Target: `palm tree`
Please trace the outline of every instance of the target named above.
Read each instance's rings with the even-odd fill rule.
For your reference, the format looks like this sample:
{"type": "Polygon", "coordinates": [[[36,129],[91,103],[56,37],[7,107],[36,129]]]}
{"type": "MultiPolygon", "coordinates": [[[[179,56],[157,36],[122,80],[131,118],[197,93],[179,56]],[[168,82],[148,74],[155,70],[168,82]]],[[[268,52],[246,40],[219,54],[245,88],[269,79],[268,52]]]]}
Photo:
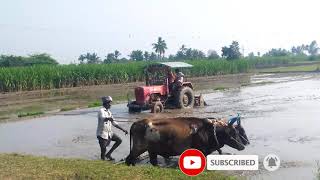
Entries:
{"type": "Polygon", "coordinates": [[[85,64],[83,63],[92,64],[97,64],[101,62],[100,59],[100,57],[98,57],[97,53],[92,53],[92,54],[88,52],[88,53],[80,55],[78,59],[80,62],[80,64],[85,64]],[[86,59],[86,63],[85,61],[86,59]]]}
{"type": "Polygon", "coordinates": [[[97,53],[91,53],[93,54],[87,53],[86,55],[87,63],[90,64],[96,64],[100,63],[100,57],[98,57],[97,53]]]}
{"type": "Polygon", "coordinates": [[[118,60],[118,57],[122,54],[117,50],[115,50],[114,55],[115,59],[118,60]]]}
{"type": "Polygon", "coordinates": [[[186,45],[183,44],[180,49],[180,51],[184,52],[187,51],[186,45]]]}
{"type": "Polygon", "coordinates": [[[84,55],[80,55],[78,59],[80,62],[80,64],[84,64],[85,62],[86,56],[84,55]]]}
{"type": "Polygon", "coordinates": [[[134,52],[133,50],[129,56],[131,60],[139,61],[143,61],[144,58],[143,53],[141,50],[134,50],[134,52]]]}
{"type": "Polygon", "coordinates": [[[153,50],[154,48],[155,52],[159,54],[159,58],[162,59],[164,56],[165,50],[167,49],[167,45],[165,41],[166,40],[164,40],[160,37],[158,37],[158,39],[157,43],[153,43],[152,46],[153,44],[153,50]]]}
{"type": "Polygon", "coordinates": [[[145,51],[143,57],[144,55],[144,60],[146,61],[150,60],[150,56],[149,52],[145,51]]]}
{"type": "Polygon", "coordinates": [[[318,52],[319,49],[316,41],[315,40],[311,42],[311,43],[307,48],[308,51],[310,55],[315,56],[318,52]]]}

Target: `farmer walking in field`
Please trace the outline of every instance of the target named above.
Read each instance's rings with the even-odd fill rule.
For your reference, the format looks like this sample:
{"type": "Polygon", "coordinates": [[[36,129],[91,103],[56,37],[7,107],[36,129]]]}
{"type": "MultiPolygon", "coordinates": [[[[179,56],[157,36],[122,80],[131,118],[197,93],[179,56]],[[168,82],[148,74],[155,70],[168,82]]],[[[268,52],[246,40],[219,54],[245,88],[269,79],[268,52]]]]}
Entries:
{"type": "Polygon", "coordinates": [[[112,125],[117,128],[121,130],[127,135],[128,131],[119,126],[114,120],[111,112],[110,109],[112,101],[112,97],[110,96],[105,96],[107,97],[102,97],[103,108],[100,109],[98,113],[98,122],[96,134],[98,139],[101,151],[101,160],[105,160],[106,157],[109,160],[114,160],[114,159],[111,155],[114,150],[120,145],[122,141],[121,138],[112,131],[112,125]],[[111,141],[115,141],[114,145],[112,147],[108,152],[106,155],[106,148],[110,143],[111,141]]]}

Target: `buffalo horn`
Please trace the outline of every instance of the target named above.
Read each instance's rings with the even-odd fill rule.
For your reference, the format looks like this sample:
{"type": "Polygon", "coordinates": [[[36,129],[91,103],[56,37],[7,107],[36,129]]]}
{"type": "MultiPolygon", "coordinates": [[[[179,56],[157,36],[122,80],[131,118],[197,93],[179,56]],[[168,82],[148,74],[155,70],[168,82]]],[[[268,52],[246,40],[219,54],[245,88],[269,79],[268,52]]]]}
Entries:
{"type": "Polygon", "coordinates": [[[228,125],[231,126],[237,121],[238,117],[234,117],[230,119],[229,118],[229,122],[228,125]]]}

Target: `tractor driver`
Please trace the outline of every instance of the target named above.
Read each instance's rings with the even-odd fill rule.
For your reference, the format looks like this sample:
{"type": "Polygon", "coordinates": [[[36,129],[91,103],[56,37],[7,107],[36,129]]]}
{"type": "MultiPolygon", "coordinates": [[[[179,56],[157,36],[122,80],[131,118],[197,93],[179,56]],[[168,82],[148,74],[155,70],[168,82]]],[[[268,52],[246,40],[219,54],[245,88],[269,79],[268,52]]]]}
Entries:
{"type": "Polygon", "coordinates": [[[175,69],[175,77],[174,82],[172,86],[173,91],[177,90],[178,88],[182,86],[184,78],[184,74],[179,70],[181,69],[175,69]]]}
{"type": "Polygon", "coordinates": [[[184,74],[179,70],[181,69],[175,69],[176,76],[175,81],[176,84],[181,85],[182,85],[184,78],[184,74]]]}
{"type": "Polygon", "coordinates": [[[171,70],[172,69],[168,69],[167,73],[168,81],[169,90],[171,93],[171,89],[172,90],[175,79],[176,78],[175,75],[171,70]]]}
{"type": "Polygon", "coordinates": [[[168,83],[170,84],[174,83],[176,77],[175,76],[171,70],[168,70],[168,75],[167,73],[168,79],[168,83]]]}

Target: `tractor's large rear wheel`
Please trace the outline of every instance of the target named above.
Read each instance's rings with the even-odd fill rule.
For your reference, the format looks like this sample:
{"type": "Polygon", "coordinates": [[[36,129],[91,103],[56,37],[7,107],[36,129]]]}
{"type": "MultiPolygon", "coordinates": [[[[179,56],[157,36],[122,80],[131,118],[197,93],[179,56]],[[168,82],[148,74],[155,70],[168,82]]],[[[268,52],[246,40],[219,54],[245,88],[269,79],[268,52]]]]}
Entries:
{"type": "Polygon", "coordinates": [[[193,108],[195,99],[194,100],[194,95],[193,90],[189,87],[182,87],[177,93],[175,99],[176,97],[176,104],[178,108],[184,109],[193,108]]]}

